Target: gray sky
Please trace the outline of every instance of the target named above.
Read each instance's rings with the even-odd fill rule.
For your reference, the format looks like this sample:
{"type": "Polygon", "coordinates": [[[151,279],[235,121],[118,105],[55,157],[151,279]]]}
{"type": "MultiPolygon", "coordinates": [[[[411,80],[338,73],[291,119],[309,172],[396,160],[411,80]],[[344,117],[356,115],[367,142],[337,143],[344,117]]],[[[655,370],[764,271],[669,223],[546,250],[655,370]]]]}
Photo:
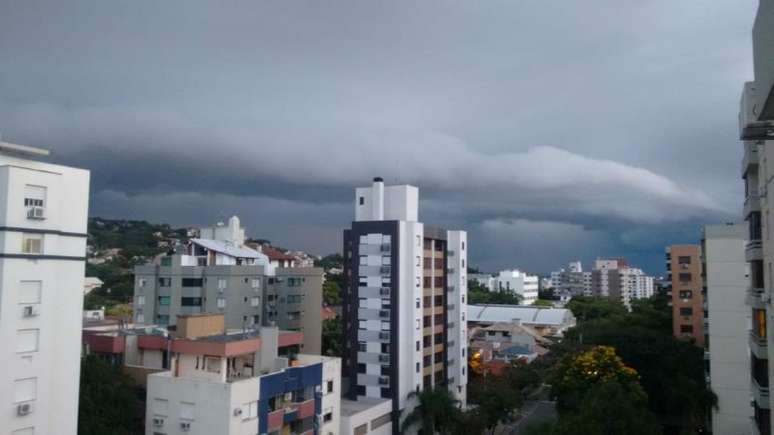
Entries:
{"type": "Polygon", "coordinates": [[[737,107],[742,83],[752,77],[750,35],[756,0],[424,1],[420,2],[306,1],[74,1],[0,0],[0,130],[7,141],[51,148],[59,162],[83,166],[93,170],[91,215],[140,218],[177,224],[203,224],[237,213],[253,235],[272,239],[277,244],[323,253],[340,250],[340,231],[353,219],[353,189],[379,174],[389,183],[411,183],[420,186],[422,221],[470,231],[471,264],[490,269],[515,266],[542,273],[578,257],[587,262],[600,255],[623,255],[653,273],[663,273],[663,245],[675,242],[698,242],[700,224],[740,220],[743,184],[740,178],[741,145],[737,139],[737,107]]]}

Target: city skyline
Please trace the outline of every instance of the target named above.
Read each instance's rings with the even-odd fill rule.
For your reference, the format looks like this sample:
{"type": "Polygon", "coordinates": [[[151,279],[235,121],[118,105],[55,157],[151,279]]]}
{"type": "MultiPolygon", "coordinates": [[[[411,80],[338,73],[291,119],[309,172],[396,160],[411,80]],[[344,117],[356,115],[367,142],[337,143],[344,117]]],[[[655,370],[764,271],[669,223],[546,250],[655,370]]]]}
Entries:
{"type": "Polygon", "coordinates": [[[471,236],[471,264],[490,271],[516,266],[543,274],[573,258],[588,263],[598,256],[624,256],[654,276],[663,273],[663,245],[696,241],[703,223],[740,221],[739,146],[734,146],[737,135],[738,84],[751,77],[750,29],[756,1],[694,6],[663,1],[624,6],[605,0],[588,5],[499,4],[484,9],[469,2],[440,10],[432,5],[351,5],[337,8],[241,3],[223,9],[197,4],[134,2],[131,9],[117,10],[115,5],[43,2],[18,7],[0,6],[0,56],[14,61],[0,70],[0,130],[5,140],[52,149],[55,162],[89,168],[94,176],[91,216],[139,218],[176,225],[201,225],[238,213],[249,228],[272,228],[259,236],[319,254],[340,251],[339,232],[352,218],[348,203],[359,180],[382,176],[387,183],[423,186],[422,220],[468,229],[471,236]],[[24,37],[30,27],[41,28],[34,39],[24,37]],[[219,29],[217,34],[202,33],[202,25],[219,29]],[[417,166],[433,159],[437,167],[417,166]]]}

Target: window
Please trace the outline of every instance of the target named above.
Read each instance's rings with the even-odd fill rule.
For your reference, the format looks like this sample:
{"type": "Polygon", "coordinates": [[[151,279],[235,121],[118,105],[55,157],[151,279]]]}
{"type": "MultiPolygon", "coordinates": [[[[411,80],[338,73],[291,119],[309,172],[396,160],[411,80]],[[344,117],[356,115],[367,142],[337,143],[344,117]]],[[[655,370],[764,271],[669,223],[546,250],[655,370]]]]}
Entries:
{"type": "Polygon", "coordinates": [[[19,379],[14,381],[14,403],[21,403],[36,400],[37,391],[37,378],[32,377],[32,378],[19,379]]]}
{"type": "Polygon", "coordinates": [[[182,278],[182,286],[185,287],[202,287],[203,283],[203,279],[201,278],[182,278]]]}
{"type": "Polygon", "coordinates": [[[681,325],[680,327],[681,333],[693,333],[693,326],[691,325],[681,325]]]}
{"type": "Polygon", "coordinates": [[[24,233],[22,236],[22,252],[28,254],[43,254],[43,234],[34,234],[24,233]]]}
{"type": "Polygon", "coordinates": [[[16,352],[19,353],[36,352],[38,349],[39,333],[39,329],[22,329],[17,331],[16,352]]]}
{"type": "Polygon", "coordinates": [[[46,191],[46,187],[30,185],[26,185],[25,188],[24,207],[45,207],[46,191]]]}
{"type": "Polygon", "coordinates": [[[171,301],[171,300],[170,296],[159,296],[158,299],[158,304],[161,306],[169,306],[171,301]]]}
{"type": "Polygon", "coordinates": [[[162,287],[170,287],[171,285],[171,278],[167,277],[160,277],[158,280],[159,286],[162,287]]]}
{"type": "Polygon", "coordinates": [[[182,297],[181,300],[181,306],[196,306],[201,307],[202,303],[202,298],[198,297],[182,297]]]}
{"type": "Polygon", "coordinates": [[[245,403],[242,407],[242,416],[243,420],[249,420],[258,418],[258,401],[250,401],[252,402],[245,403]]]}
{"type": "Polygon", "coordinates": [[[683,316],[691,316],[693,312],[691,307],[681,307],[680,310],[680,315],[683,316]]]}
{"type": "Polygon", "coordinates": [[[681,299],[691,299],[692,297],[692,290],[683,290],[679,292],[679,295],[681,299]]]}
{"type": "Polygon", "coordinates": [[[41,302],[42,282],[40,281],[21,281],[19,291],[19,304],[37,304],[41,302]]]}

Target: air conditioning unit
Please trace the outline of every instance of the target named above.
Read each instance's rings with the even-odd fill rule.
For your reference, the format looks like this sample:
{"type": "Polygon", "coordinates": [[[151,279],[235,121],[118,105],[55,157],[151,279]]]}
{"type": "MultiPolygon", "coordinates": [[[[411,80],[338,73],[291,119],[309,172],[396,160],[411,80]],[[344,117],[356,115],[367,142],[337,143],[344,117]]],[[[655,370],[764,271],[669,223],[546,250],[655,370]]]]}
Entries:
{"type": "Polygon", "coordinates": [[[774,138],[774,122],[770,121],[760,120],[763,110],[763,102],[767,96],[765,92],[760,92],[755,82],[746,82],[742,95],[739,117],[740,138],[743,140],[765,140],[774,138]]]}
{"type": "Polygon", "coordinates": [[[30,207],[27,211],[27,218],[30,219],[36,219],[40,220],[45,219],[45,209],[42,207],[30,207]]]}
{"type": "Polygon", "coordinates": [[[31,413],[32,412],[32,408],[31,404],[27,403],[23,403],[25,404],[18,404],[16,412],[17,412],[17,416],[25,416],[31,413]]]}
{"type": "Polygon", "coordinates": [[[154,418],[153,421],[153,426],[158,428],[163,427],[164,423],[164,419],[162,418],[154,418]]]}
{"type": "Polygon", "coordinates": [[[243,411],[241,408],[236,408],[235,410],[234,408],[233,415],[236,417],[238,417],[242,415],[243,411]]]}
{"type": "Polygon", "coordinates": [[[181,431],[186,432],[190,431],[191,427],[191,423],[189,422],[180,422],[180,427],[181,431]]]}
{"type": "Polygon", "coordinates": [[[27,318],[34,317],[38,315],[38,311],[36,307],[31,305],[27,306],[23,306],[23,317],[27,318]]]}

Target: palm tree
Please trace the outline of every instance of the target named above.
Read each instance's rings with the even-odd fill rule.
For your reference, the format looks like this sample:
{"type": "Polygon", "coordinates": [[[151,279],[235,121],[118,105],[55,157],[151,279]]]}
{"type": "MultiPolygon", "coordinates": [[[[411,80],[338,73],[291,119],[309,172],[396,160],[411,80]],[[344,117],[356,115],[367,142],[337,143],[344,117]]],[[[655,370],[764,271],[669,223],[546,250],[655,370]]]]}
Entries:
{"type": "Polygon", "coordinates": [[[456,421],[459,413],[458,402],[446,388],[441,387],[433,389],[426,389],[420,392],[413,392],[409,394],[408,398],[417,397],[417,404],[410,414],[407,415],[401,426],[401,432],[414,425],[419,424],[421,428],[421,432],[428,435],[435,434],[437,430],[442,434],[446,434],[449,428],[452,427],[452,422],[456,421]]]}

